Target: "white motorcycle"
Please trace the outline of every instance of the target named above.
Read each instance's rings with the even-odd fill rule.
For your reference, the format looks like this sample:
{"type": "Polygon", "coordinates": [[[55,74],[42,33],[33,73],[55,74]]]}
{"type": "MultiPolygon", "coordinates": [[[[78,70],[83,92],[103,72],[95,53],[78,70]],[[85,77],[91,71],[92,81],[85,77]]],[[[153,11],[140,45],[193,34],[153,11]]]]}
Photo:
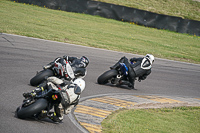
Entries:
{"type": "Polygon", "coordinates": [[[64,77],[65,79],[69,80],[73,80],[79,78],[84,78],[87,72],[85,68],[84,74],[80,75],[74,73],[74,72],[76,68],[71,67],[70,63],[67,60],[66,62],[63,58],[62,62],[58,62],[58,60],[61,58],[57,58],[54,62],[52,62],[49,64],[43,67],[43,70],[37,73],[30,81],[30,85],[35,86],[39,85],[43,80],[44,82],[45,78],[47,78],[53,76],[60,78],[64,77]]]}

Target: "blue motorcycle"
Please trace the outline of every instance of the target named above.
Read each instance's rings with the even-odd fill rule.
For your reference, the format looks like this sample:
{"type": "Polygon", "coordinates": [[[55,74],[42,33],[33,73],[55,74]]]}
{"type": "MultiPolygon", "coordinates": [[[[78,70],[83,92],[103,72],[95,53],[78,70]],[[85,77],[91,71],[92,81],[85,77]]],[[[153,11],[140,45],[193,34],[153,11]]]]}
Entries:
{"type": "Polygon", "coordinates": [[[105,84],[110,83],[116,85],[120,85],[120,81],[123,80],[127,80],[128,70],[128,68],[125,63],[120,63],[120,67],[117,69],[112,69],[105,72],[101,75],[98,77],[97,82],[100,84],[105,84]]]}

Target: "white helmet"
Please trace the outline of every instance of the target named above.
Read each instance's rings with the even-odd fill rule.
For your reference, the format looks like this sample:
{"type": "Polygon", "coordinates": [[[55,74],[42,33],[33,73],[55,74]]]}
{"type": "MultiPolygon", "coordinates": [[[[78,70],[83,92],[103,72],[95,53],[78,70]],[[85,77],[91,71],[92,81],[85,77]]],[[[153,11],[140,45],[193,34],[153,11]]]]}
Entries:
{"type": "Polygon", "coordinates": [[[79,78],[75,79],[73,83],[78,85],[81,89],[81,93],[85,88],[85,81],[83,79],[79,78]]]}
{"type": "Polygon", "coordinates": [[[153,55],[149,54],[148,53],[145,57],[149,59],[151,64],[153,64],[153,63],[155,59],[153,55]]]}

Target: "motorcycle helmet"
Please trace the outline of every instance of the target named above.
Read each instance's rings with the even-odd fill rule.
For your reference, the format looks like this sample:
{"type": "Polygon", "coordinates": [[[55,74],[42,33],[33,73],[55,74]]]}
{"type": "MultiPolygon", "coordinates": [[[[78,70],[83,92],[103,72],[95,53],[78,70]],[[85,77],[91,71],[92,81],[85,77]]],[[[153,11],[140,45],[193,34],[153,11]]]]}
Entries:
{"type": "Polygon", "coordinates": [[[66,55],[64,55],[63,58],[64,59],[67,61],[68,61],[68,56],[66,55]]]}
{"type": "Polygon", "coordinates": [[[81,93],[85,88],[85,81],[83,79],[79,78],[77,79],[75,79],[73,83],[79,86],[81,90],[81,93]]]}
{"type": "Polygon", "coordinates": [[[82,56],[81,59],[81,63],[82,61],[85,65],[86,68],[89,63],[89,60],[86,56],[82,56]]]}
{"type": "Polygon", "coordinates": [[[148,54],[144,57],[149,59],[151,64],[153,64],[153,63],[155,59],[153,55],[149,54],[148,54]]]}

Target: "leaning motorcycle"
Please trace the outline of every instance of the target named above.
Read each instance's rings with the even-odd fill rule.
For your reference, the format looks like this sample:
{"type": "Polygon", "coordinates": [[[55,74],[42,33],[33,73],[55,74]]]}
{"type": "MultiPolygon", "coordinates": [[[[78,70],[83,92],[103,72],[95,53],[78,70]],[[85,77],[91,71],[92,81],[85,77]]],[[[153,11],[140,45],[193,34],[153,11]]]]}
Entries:
{"type": "Polygon", "coordinates": [[[84,80],[80,78],[75,80],[74,82],[64,81],[55,77],[51,77],[47,79],[47,83],[41,84],[40,85],[41,90],[36,89],[30,93],[28,93],[25,97],[24,93],[23,95],[25,98],[23,101],[22,105],[17,108],[16,112],[16,116],[21,119],[31,118],[30,117],[38,119],[49,118],[56,122],[52,117],[52,112],[54,115],[54,112],[50,111],[54,108],[54,109],[55,113],[60,115],[59,117],[63,117],[64,114],[68,114],[71,111],[72,107],[76,106],[77,102],[80,97],[81,92],[84,90],[85,86],[85,82],[84,80]],[[44,87],[48,84],[48,88],[44,87]],[[57,108],[54,107],[59,107],[57,108]]]}
{"type": "Polygon", "coordinates": [[[17,108],[16,112],[16,116],[21,119],[30,118],[36,118],[40,119],[43,118],[48,117],[49,110],[50,111],[52,109],[55,104],[59,104],[61,101],[62,97],[59,92],[53,89],[50,89],[46,92],[42,92],[44,93],[40,95],[36,95],[33,99],[33,97],[28,98],[24,100],[23,101],[22,105],[17,108]],[[43,116],[43,113],[47,114],[47,115],[43,116]]]}
{"type": "MultiPolygon", "coordinates": [[[[75,76],[73,69],[70,64],[70,63],[66,61],[66,64],[62,65],[64,64],[59,63],[56,59],[54,62],[52,62],[46,66],[42,68],[44,69],[43,70],[37,73],[30,81],[30,85],[35,86],[39,85],[41,82],[45,80],[45,78],[53,76],[55,76],[59,78],[64,76],[69,80],[72,80],[76,78],[84,78],[84,76],[80,77],[82,76],[75,76]],[[65,65],[66,68],[66,72],[65,70],[64,67],[64,65],[65,65]],[[64,70],[65,72],[65,76],[64,73],[63,74],[64,70]]],[[[86,71],[85,74],[86,76],[86,71]]]]}
{"type": "Polygon", "coordinates": [[[128,72],[128,68],[125,63],[119,63],[120,65],[121,66],[117,69],[112,69],[105,72],[101,75],[98,77],[97,82],[100,84],[105,84],[110,83],[116,85],[120,85],[120,81],[123,80],[127,80],[128,72]]]}
{"type": "MultiPolygon", "coordinates": [[[[128,69],[129,69],[125,63],[119,63],[120,68],[119,66],[119,68],[112,69],[105,72],[98,77],[97,82],[100,84],[105,84],[110,83],[114,85],[121,86],[119,85],[123,85],[121,81],[128,81],[128,69]]],[[[141,79],[139,77],[135,77],[135,80],[139,80],[137,81],[141,82],[141,79]]],[[[134,62],[131,62],[131,64],[134,64],[134,62]]]]}

